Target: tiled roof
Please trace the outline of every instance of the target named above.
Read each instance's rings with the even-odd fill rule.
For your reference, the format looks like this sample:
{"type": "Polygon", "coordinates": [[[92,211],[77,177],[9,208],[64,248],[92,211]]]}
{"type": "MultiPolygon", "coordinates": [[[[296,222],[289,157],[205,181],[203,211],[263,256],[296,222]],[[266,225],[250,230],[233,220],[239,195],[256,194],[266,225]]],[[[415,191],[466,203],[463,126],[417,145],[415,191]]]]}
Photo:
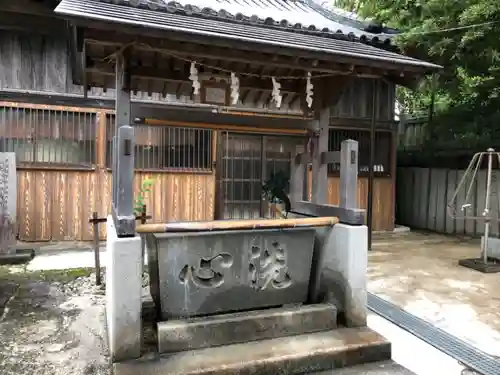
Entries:
{"type": "Polygon", "coordinates": [[[398,30],[383,26],[370,19],[364,19],[355,13],[346,11],[333,5],[333,0],[307,0],[308,2],[312,2],[316,4],[321,8],[329,12],[330,16],[342,24],[345,24],[364,31],[381,37],[381,39],[387,38],[391,38],[400,33],[398,30]]]}
{"type": "Polygon", "coordinates": [[[358,35],[361,40],[364,32],[353,27],[343,25],[318,13],[301,1],[279,0],[182,0],[191,3],[183,5],[177,2],[167,2],[163,0],[62,0],[54,11],[64,16],[84,18],[193,34],[205,36],[278,46],[288,48],[382,62],[389,62],[397,66],[411,66],[429,69],[439,68],[439,66],[361,43],[355,41],[358,35]],[[240,12],[245,10],[254,12],[255,16],[247,16],[240,12]],[[206,6],[209,1],[211,5],[218,4],[218,11],[206,6]],[[303,22],[308,18],[307,27],[303,22]],[[313,21],[316,25],[312,26],[313,21]]]}
{"type": "Polygon", "coordinates": [[[272,28],[276,28],[298,32],[319,34],[342,39],[359,39],[365,42],[377,44],[390,44],[390,35],[372,33],[365,29],[368,25],[354,21],[342,16],[312,0],[179,0],[175,1],[163,0],[99,0],[105,2],[126,5],[142,8],[218,20],[222,20],[272,28]]]}

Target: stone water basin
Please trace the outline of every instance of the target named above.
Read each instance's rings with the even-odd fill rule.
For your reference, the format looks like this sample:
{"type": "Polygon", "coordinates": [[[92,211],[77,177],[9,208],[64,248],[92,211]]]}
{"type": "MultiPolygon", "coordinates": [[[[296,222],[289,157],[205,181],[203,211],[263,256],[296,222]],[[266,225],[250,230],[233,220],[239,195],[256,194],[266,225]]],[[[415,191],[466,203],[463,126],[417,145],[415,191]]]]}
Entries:
{"type": "Polygon", "coordinates": [[[214,314],[257,309],[306,302],[309,289],[315,230],[311,228],[293,228],[289,229],[264,229],[217,231],[207,231],[188,233],[163,233],[146,234],[146,240],[150,277],[151,293],[161,320],[175,319],[214,314]]]}

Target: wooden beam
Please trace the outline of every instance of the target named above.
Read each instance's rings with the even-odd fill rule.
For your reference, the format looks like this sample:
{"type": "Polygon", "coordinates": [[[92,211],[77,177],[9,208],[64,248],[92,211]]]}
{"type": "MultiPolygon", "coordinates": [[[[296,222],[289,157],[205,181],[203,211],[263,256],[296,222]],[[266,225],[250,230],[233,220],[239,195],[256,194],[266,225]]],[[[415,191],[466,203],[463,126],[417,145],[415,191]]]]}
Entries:
{"type": "MultiPolygon", "coordinates": [[[[371,120],[368,118],[332,118],[330,121],[330,129],[355,129],[366,130],[370,128],[371,124],[371,120]]],[[[382,120],[377,120],[376,126],[377,132],[382,131],[390,132],[397,125],[397,121],[391,120],[384,120],[380,119],[382,120]]]]}
{"type": "Polygon", "coordinates": [[[116,113],[116,128],[126,125],[130,125],[131,108],[130,97],[130,75],[128,71],[128,62],[124,54],[121,53],[117,55],[117,61],[115,65],[115,71],[116,105],[115,109],[116,113]]]}
{"type": "MultiPolygon", "coordinates": [[[[136,67],[130,66],[129,71],[130,77],[148,80],[153,80],[183,83],[191,83],[187,76],[190,74],[184,74],[183,72],[171,71],[150,67],[136,67]]],[[[264,91],[272,91],[272,83],[270,79],[262,79],[250,77],[240,77],[240,88],[247,89],[256,89],[264,91]]],[[[89,74],[100,74],[110,76],[114,76],[115,74],[113,65],[105,62],[98,62],[94,60],[87,66],[86,71],[89,74]]],[[[299,80],[290,80],[286,81],[280,81],[281,87],[281,91],[284,93],[293,93],[300,92],[299,80]]],[[[228,75],[228,84],[230,79],[228,75]]]]}
{"type": "MultiPolygon", "coordinates": [[[[328,152],[329,128],[329,124],[331,115],[331,106],[325,106],[325,100],[317,100],[315,104],[315,113],[317,125],[317,136],[313,137],[313,147],[312,174],[312,202],[318,204],[328,204],[328,181],[327,164],[322,163],[322,155],[324,152],[328,152]]],[[[315,96],[324,99],[328,92],[327,88],[323,84],[315,90],[315,96]]]]}
{"type": "Polygon", "coordinates": [[[6,107],[24,109],[33,109],[55,111],[75,112],[92,113],[98,113],[102,112],[105,113],[110,114],[114,113],[114,110],[108,109],[103,109],[87,107],[64,106],[56,105],[34,104],[35,103],[18,102],[0,101],[0,107],[6,107]]]}
{"type": "Polygon", "coordinates": [[[146,118],[141,121],[141,123],[147,125],[170,126],[204,129],[209,129],[223,131],[229,131],[250,132],[254,133],[277,134],[300,135],[307,135],[307,129],[291,129],[273,128],[255,127],[232,125],[218,124],[196,123],[188,122],[153,119],[146,118]]]}
{"type": "Polygon", "coordinates": [[[53,17],[42,15],[23,14],[0,10],[0,29],[34,33],[53,36],[59,36],[65,33],[66,25],[64,20],[53,17]]]}
{"type": "MultiPolygon", "coordinates": [[[[253,50],[244,52],[235,48],[234,44],[223,46],[218,46],[214,43],[198,43],[185,41],[179,42],[169,38],[155,38],[135,36],[131,37],[115,32],[104,33],[94,30],[86,30],[86,43],[105,45],[118,48],[128,45],[139,51],[157,52],[168,56],[176,56],[188,59],[204,58],[217,60],[222,59],[229,62],[237,62],[267,67],[291,69],[332,74],[365,74],[373,76],[380,76],[391,72],[399,74],[400,70],[384,64],[383,71],[372,69],[364,64],[357,67],[352,59],[341,62],[329,59],[325,60],[326,55],[322,54],[323,59],[305,57],[298,59],[291,59],[289,55],[276,55],[277,50],[267,53],[263,52],[266,48],[261,45],[253,50]]],[[[240,48],[248,48],[247,43],[241,43],[240,48]]]]}
{"type": "Polygon", "coordinates": [[[97,126],[96,149],[96,160],[98,168],[106,168],[106,162],[105,158],[106,152],[106,112],[101,110],[98,114],[97,126]]]}
{"type": "Polygon", "coordinates": [[[0,13],[7,12],[20,13],[20,14],[40,16],[49,16],[55,19],[63,20],[64,18],[55,14],[52,7],[48,4],[40,1],[20,0],[14,1],[0,1],[0,13]]]}
{"type": "Polygon", "coordinates": [[[329,164],[340,163],[340,152],[336,151],[328,151],[326,152],[322,152],[320,156],[321,162],[321,164],[329,164]]]}

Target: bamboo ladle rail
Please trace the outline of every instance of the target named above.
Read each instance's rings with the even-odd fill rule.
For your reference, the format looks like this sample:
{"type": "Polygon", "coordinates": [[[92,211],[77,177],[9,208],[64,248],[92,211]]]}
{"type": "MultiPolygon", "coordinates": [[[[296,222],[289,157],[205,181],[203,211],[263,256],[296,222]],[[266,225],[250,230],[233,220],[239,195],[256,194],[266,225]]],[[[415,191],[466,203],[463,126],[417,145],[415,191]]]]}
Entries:
{"type": "Polygon", "coordinates": [[[214,231],[249,230],[254,229],[276,229],[299,228],[308,228],[330,226],[337,224],[340,220],[336,217],[315,217],[313,218],[300,218],[278,219],[264,219],[242,220],[221,220],[193,222],[179,222],[152,224],[144,224],[136,226],[136,232],[141,234],[148,233],[168,233],[214,231]]]}

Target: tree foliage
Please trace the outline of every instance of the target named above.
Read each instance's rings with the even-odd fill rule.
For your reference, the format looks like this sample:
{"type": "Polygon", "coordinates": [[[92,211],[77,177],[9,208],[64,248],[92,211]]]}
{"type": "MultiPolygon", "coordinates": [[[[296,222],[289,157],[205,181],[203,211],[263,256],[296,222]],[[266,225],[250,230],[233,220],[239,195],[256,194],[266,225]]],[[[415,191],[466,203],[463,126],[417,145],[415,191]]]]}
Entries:
{"type": "Polygon", "coordinates": [[[433,85],[435,89],[435,115],[432,123],[428,127],[430,132],[429,143],[439,143],[440,148],[481,148],[500,145],[500,0],[337,0],[335,5],[356,12],[361,16],[401,30],[401,34],[395,40],[402,50],[409,55],[434,62],[445,67],[434,80],[430,76],[424,80],[420,90],[412,92],[399,88],[398,95],[400,103],[410,115],[427,109],[430,104],[433,85]]]}

